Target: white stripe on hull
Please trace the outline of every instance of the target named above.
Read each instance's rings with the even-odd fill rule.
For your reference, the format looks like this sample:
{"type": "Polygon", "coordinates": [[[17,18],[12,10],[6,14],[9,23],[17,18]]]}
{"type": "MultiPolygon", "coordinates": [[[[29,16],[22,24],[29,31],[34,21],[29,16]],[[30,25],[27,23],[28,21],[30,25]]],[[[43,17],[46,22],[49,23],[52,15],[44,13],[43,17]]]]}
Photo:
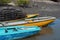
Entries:
{"type": "Polygon", "coordinates": [[[49,20],[53,20],[57,18],[53,17],[37,17],[35,18],[25,19],[24,21],[20,21],[12,22],[11,21],[9,22],[10,21],[4,22],[2,22],[2,24],[0,24],[1,27],[3,23],[4,26],[13,25],[24,24],[29,23],[29,20],[32,20],[34,22],[39,22],[49,20]]]}

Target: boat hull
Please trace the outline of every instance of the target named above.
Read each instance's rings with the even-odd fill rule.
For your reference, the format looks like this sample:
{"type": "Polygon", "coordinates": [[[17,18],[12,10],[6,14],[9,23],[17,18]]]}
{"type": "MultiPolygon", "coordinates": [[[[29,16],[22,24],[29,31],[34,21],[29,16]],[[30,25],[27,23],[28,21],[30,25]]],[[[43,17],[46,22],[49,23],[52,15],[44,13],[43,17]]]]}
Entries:
{"type": "Polygon", "coordinates": [[[13,25],[18,25],[22,26],[20,25],[29,26],[40,26],[41,27],[46,26],[51,23],[55,21],[54,20],[57,18],[53,17],[38,17],[34,18],[28,18],[24,20],[18,20],[12,21],[8,22],[10,21],[4,22],[1,23],[6,26],[13,25]]]}
{"type": "Polygon", "coordinates": [[[28,32],[24,33],[14,34],[8,35],[0,36],[0,40],[8,40],[19,39],[25,38],[29,36],[31,36],[38,33],[40,31],[35,31],[31,32],[28,32]]]}
{"type": "MultiPolygon", "coordinates": [[[[34,28],[31,30],[31,29],[24,30],[24,31],[23,30],[18,32],[18,33],[13,33],[13,32],[12,33],[11,32],[9,34],[7,33],[7,34],[0,35],[0,40],[14,40],[14,39],[21,39],[26,37],[31,36],[40,32],[39,31],[42,29],[40,27],[37,27],[37,26],[33,26],[34,27],[30,26],[31,28],[34,28]],[[23,32],[22,31],[23,31],[23,32]]],[[[24,27],[25,28],[28,28],[24,26],[21,27],[21,28],[24,27]]],[[[17,27],[20,27],[20,26],[17,26],[17,27]]],[[[9,26],[10,27],[10,26],[9,26]]],[[[2,28],[1,29],[2,29],[2,28]]]]}
{"type": "Polygon", "coordinates": [[[27,14],[27,18],[34,18],[39,16],[39,14],[27,14]]]}
{"type": "Polygon", "coordinates": [[[37,22],[33,23],[23,24],[21,25],[28,26],[34,26],[34,25],[42,27],[47,25],[55,21],[53,20],[46,20],[44,21],[37,22]]]}

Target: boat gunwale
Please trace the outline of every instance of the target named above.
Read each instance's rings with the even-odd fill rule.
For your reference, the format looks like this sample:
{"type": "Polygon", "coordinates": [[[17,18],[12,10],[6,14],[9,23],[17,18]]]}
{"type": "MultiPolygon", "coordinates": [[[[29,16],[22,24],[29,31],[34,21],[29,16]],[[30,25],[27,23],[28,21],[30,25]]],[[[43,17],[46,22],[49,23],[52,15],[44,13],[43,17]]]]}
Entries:
{"type": "MultiPolygon", "coordinates": [[[[44,22],[45,21],[57,19],[55,17],[51,17],[51,18],[46,17],[49,19],[43,19],[41,20],[41,19],[39,19],[39,18],[41,18],[40,16],[39,18],[37,17],[38,19],[37,20],[39,19],[39,21],[37,21],[36,20],[34,21],[34,20],[31,20],[32,22],[30,22],[26,20],[24,21],[25,23],[22,23],[22,24],[18,23],[17,22],[19,22],[19,21],[16,21],[16,22],[11,22],[9,23],[9,21],[8,22],[3,22],[4,25],[6,26],[14,24],[13,25],[19,25],[19,24],[21,25],[23,25],[23,24],[37,23],[37,22],[44,22]],[[12,24],[9,24],[12,23],[12,24]],[[16,24],[13,23],[16,23],[16,24]],[[8,23],[6,24],[6,23],[8,23]]],[[[21,21],[20,21],[21,22],[21,21]]]]}

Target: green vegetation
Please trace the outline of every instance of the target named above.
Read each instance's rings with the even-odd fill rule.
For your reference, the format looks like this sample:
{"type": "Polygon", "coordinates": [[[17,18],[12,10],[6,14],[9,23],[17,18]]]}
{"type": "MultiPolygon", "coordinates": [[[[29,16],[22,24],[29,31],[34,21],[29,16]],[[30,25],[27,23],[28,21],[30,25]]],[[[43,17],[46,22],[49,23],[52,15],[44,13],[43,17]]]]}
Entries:
{"type": "Polygon", "coordinates": [[[0,0],[0,5],[3,5],[11,2],[11,0],[0,0]]]}
{"type": "MultiPolygon", "coordinates": [[[[17,6],[28,6],[30,2],[29,0],[15,0],[17,1],[13,3],[17,6]]],[[[13,0],[0,0],[0,5],[6,5],[12,1],[13,0]]]]}
{"type": "Polygon", "coordinates": [[[30,2],[29,0],[17,0],[17,4],[20,6],[28,6],[30,2]]]}

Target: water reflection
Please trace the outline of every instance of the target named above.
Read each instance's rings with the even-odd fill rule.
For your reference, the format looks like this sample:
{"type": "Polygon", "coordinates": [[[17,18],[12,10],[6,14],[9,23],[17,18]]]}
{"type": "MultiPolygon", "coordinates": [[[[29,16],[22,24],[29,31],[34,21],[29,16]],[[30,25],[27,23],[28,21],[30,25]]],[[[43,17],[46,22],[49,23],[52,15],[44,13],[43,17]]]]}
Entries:
{"type": "MultiPolygon", "coordinates": [[[[50,27],[43,27],[41,31],[37,34],[26,38],[20,40],[37,40],[37,37],[47,34],[52,34],[53,33],[53,29],[50,27]]],[[[19,40],[21,39],[16,39],[19,40]]]]}
{"type": "Polygon", "coordinates": [[[46,27],[42,28],[42,31],[40,33],[41,35],[46,34],[52,34],[53,33],[53,29],[50,27],[46,27]]]}

